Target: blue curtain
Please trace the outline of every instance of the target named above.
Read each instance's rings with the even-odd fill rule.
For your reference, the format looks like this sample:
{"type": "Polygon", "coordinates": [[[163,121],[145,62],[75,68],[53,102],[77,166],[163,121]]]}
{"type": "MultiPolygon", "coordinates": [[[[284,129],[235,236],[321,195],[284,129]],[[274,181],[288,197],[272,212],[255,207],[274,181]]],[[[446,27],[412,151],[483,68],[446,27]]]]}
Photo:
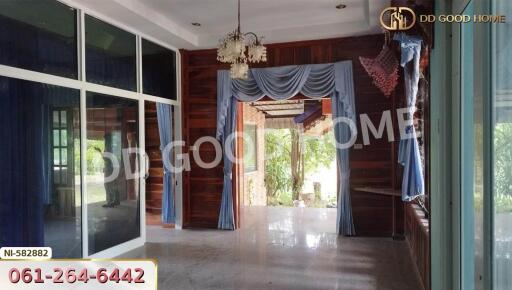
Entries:
{"type": "MultiPolygon", "coordinates": [[[[275,100],[283,100],[288,99],[300,93],[310,98],[320,98],[331,96],[333,103],[333,117],[344,117],[349,118],[355,122],[355,109],[352,64],[351,60],[328,64],[306,65],[251,69],[247,80],[232,80],[228,71],[218,71],[217,130],[216,136],[224,146],[224,188],[222,194],[221,212],[219,219],[219,229],[234,229],[233,212],[233,202],[231,189],[232,185],[232,164],[227,157],[228,149],[233,147],[233,138],[226,138],[235,131],[236,109],[236,101],[253,102],[267,96],[275,100]]],[[[338,148],[337,153],[341,184],[338,199],[338,233],[344,235],[355,235],[353,223],[350,200],[349,169],[349,149],[343,149],[338,148]]],[[[335,129],[336,137],[340,144],[345,140],[350,138],[350,131],[348,127],[338,124],[335,129]]]]}
{"type": "MultiPolygon", "coordinates": [[[[405,128],[406,132],[412,137],[405,139],[401,139],[399,149],[398,161],[404,168],[402,184],[402,200],[407,201],[413,200],[419,196],[424,195],[424,179],[422,162],[415,127],[411,125],[405,128]]],[[[409,108],[408,117],[412,121],[415,110],[419,79],[420,75],[419,68],[421,53],[421,47],[422,39],[416,36],[410,36],[403,33],[395,34],[394,39],[400,43],[401,51],[401,65],[404,69],[405,90],[407,107],[409,108]]]]}
{"type": "MultiPolygon", "coordinates": [[[[172,105],[157,103],[157,115],[160,140],[160,148],[162,152],[162,156],[163,160],[171,160],[171,154],[164,154],[164,148],[173,141],[172,105]]],[[[163,193],[162,202],[162,222],[165,224],[175,224],[175,209],[174,190],[173,175],[170,169],[164,164],[163,193]]]]}
{"type": "MultiPolygon", "coordinates": [[[[339,182],[338,187],[337,220],[337,233],[347,236],[352,236],[356,234],[352,215],[350,192],[350,181],[349,148],[337,148],[336,152],[337,158],[337,169],[339,182]]],[[[342,85],[332,96],[331,100],[332,112],[332,116],[335,121],[338,118],[346,118],[352,120],[353,124],[356,125],[355,110],[354,89],[353,85],[351,65],[341,68],[346,71],[338,77],[345,78],[342,82],[338,82],[342,85]],[[348,101],[343,99],[348,97],[348,101]]],[[[334,131],[335,139],[338,144],[348,144],[352,137],[352,133],[357,134],[356,132],[351,132],[351,128],[345,123],[341,122],[335,122],[334,131]]]]}
{"type": "MultiPolygon", "coordinates": [[[[225,230],[235,230],[234,217],[234,212],[232,190],[232,173],[233,163],[228,156],[228,152],[234,152],[234,144],[235,146],[234,138],[224,138],[222,142],[224,150],[223,153],[223,163],[224,161],[223,172],[224,175],[223,180],[223,188],[220,213],[219,215],[218,228],[225,230]]],[[[230,102],[228,115],[226,117],[226,123],[223,136],[227,136],[235,131],[236,125],[237,102],[235,98],[231,97],[229,102],[230,102]]],[[[229,79],[229,72],[223,72],[226,73],[229,79]]]]}

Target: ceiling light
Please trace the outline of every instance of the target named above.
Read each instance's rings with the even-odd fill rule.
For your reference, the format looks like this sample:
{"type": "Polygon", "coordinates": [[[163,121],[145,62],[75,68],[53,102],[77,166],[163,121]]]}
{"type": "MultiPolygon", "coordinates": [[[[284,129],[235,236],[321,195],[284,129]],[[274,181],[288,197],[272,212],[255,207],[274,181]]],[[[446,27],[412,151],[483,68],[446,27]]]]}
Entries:
{"type": "Polygon", "coordinates": [[[246,79],[248,76],[249,67],[247,63],[267,62],[267,52],[266,47],[261,44],[262,37],[258,37],[255,33],[251,32],[246,33],[242,33],[240,22],[240,0],[238,0],[238,26],[236,30],[227,34],[220,42],[217,53],[217,60],[224,63],[231,63],[231,68],[230,73],[232,79],[246,79]]]}

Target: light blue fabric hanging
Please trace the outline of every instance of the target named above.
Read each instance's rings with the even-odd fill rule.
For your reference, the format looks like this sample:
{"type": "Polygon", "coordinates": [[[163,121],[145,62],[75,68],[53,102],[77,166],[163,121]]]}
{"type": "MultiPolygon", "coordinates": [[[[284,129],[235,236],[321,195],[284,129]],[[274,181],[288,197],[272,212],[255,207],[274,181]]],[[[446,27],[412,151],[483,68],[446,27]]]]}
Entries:
{"type": "MultiPolygon", "coordinates": [[[[247,80],[232,80],[228,71],[218,71],[217,129],[216,137],[224,145],[224,188],[222,194],[221,210],[219,220],[219,229],[234,229],[232,187],[232,162],[227,159],[226,149],[233,146],[233,138],[227,137],[235,131],[236,111],[236,101],[253,102],[267,96],[275,100],[283,100],[288,99],[300,93],[311,98],[320,98],[331,96],[333,103],[333,118],[342,117],[347,117],[355,122],[355,109],[352,64],[351,60],[328,64],[305,65],[250,69],[247,80]]],[[[350,201],[349,166],[349,149],[338,149],[337,153],[341,184],[338,196],[338,233],[344,235],[355,235],[350,201]]],[[[335,127],[335,138],[341,143],[350,138],[350,129],[346,126],[340,124],[335,127]]]]}
{"type": "MultiPolygon", "coordinates": [[[[338,189],[337,218],[337,233],[349,236],[355,235],[355,231],[352,214],[350,191],[350,179],[349,148],[343,149],[337,148],[336,152],[337,158],[338,177],[339,183],[338,189]]],[[[339,87],[331,97],[332,115],[334,120],[343,117],[352,120],[353,124],[356,125],[354,90],[351,67],[345,67],[338,70],[345,69],[345,73],[340,74],[339,78],[345,81],[339,82],[339,87]]],[[[339,144],[347,144],[353,135],[350,128],[347,124],[340,122],[336,122],[333,129],[336,142],[339,144]]]]}
{"type": "MultiPolygon", "coordinates": [[[[405,139],[401,139],[399,149],[398,162],[404,167],[402,185],[402,201],[410,201],[425,194],[424,185],[424,179],[422,162],[415,127],[412,125],[405,128],[407,134],[412,137],[405,139]]],[[[409,120],[412,120],[416,107],[416,103],[420,73],[419,71],[420,67],[421,48],[422,38],[415,36],[410,36],[403,33],[395,34],[394,39],[400,43],[401,51],[401,65],[404,69],[405,90],[407,105],[409,109],[408,116],[409,120]],[[407,64],[412,61],[412,66],[407,64]]]]}
{"type": "MultiPolygon", "coordinates": [[[[223,152],[223,160],[224,164],[223,171],[224,174],[223,179],[223,188],[220,213],[219,215],[218,228],[225,230],[235,230],[234,217],[234,209],[232,191],[232,171],[233,165],[232,161],[228,156],[228,152],[234,152],[235,138],[224,138],[222,143],[225,150],[223,152]]],[[[237,108],[236,104],[237,102],[235,98],[231,97],[229,101],[229,111],[226,120],[225,130],[223,136],[228,136],[235,131],[236,125],[236,116],[237,108]]],[[[229,72],[225,71],[219,73],[225,73],[229,79],[229,72]]]]}
{"type": "MultiPolygon", "coordinates": [[[[172,105],[158,103],[156,104],[157,110],[157,116],[160,139],[160,149],[162,152],[162,156],[163,160],[170,160],[172,155],[168,151],[168,154],[164,154],[164,148],[173,141],[172,105]]],[[[174,190],[173,175],[171,170],[166,168],[165,163],[164,164],[163,189],[162,204],[162,223],[167,224],[175,224],[175,209],[174,190]]]]}

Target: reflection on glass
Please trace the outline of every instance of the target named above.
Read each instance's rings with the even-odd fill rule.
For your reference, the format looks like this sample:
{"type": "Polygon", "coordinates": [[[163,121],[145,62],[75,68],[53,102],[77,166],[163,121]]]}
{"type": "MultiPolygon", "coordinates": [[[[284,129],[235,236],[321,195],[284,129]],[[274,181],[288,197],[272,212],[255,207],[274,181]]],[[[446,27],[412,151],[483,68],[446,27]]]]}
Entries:
{"type": "Polygon", "coordinates": [[[176,55],[174,51],[165,48],[144,39],[142,41],[142,53],[143,75],[143,93],[169,99],[176,100],[176,55]]]}
{"type": "Polygon", "coordinates": [[[138,156],[127,149],[138,149],[138,101],[92,93],[87,93],[87,172],[86,181],[88,200],[89,254],[93,254],[131,240],[140,236],[139,181],[130,173],[136,173],[138,169],[138,156]]]}
{"type": "Polygon", "coordinates": [[[0,186],[0,220],[7,221],[0,226],[0,246],[52,246],[54,258],[81,258],[81,200],[80,177],[80,136],[79,91],[60,87],[0,77],[0,123],[4,125],[0,127],[0,186]],[[66,115],[60,115],[64,110],[66,115]],[[64,116],[66,121],[59,117],[64,116]],[[62,139],[67,139],[65,144],[62,139]]]}
{"type": "Polygon", "coordinates": [[[0,0],[0,64],[76,79],[78,74],[77,37],[76,30],[76,10],[54,0],[23,1],[17,0],[0,0]]]}
{"type": "MultiPolygon", "coordinates": [[[[504,24],[493,25],[496,31],[493,54],[495,58],[493,63],[494,69],[494,106],[493,110],[494,132],[494,146],[493,150],[494,160],[494,174],[493,178],[494,186],[494,290],[512,289],[512,280],[510,276],[512,272],[512,144],[512,37],[512,23],[508,22],[504,24]]],[[[512,15],[512,1],[495,1],[496,9],[494,14],[505,15],[512,15]]]]}
{"type": "Polygon", "coordinates": [[[95,18],[90,16],[86,15],[85,20],[86,70],[86,77],[88,82],[134,91],[136,90],[136,36],[95,18]]]}

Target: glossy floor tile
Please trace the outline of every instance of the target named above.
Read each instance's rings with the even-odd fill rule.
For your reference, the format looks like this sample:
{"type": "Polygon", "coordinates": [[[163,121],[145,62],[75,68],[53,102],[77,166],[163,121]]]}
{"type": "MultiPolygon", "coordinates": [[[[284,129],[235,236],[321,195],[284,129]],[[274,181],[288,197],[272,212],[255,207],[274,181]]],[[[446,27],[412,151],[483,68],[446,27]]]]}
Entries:
{"type": "Polygon", "coordinates": [[[185,230],[181,231],[149,227],[147,231],[148,244],[123,256],[134,258],[158,258],[159,289],[274,289],[278,290],[295,289],[341,289],[345,290],[380,289],[410,290],[422,288],[409,255],[405,242],[399,242],[383,238],[353,238],[339,237],[335,232],[336,209],[250,207],[244,210],[243,228],[236,231],[196,230],[185,230]]]}

